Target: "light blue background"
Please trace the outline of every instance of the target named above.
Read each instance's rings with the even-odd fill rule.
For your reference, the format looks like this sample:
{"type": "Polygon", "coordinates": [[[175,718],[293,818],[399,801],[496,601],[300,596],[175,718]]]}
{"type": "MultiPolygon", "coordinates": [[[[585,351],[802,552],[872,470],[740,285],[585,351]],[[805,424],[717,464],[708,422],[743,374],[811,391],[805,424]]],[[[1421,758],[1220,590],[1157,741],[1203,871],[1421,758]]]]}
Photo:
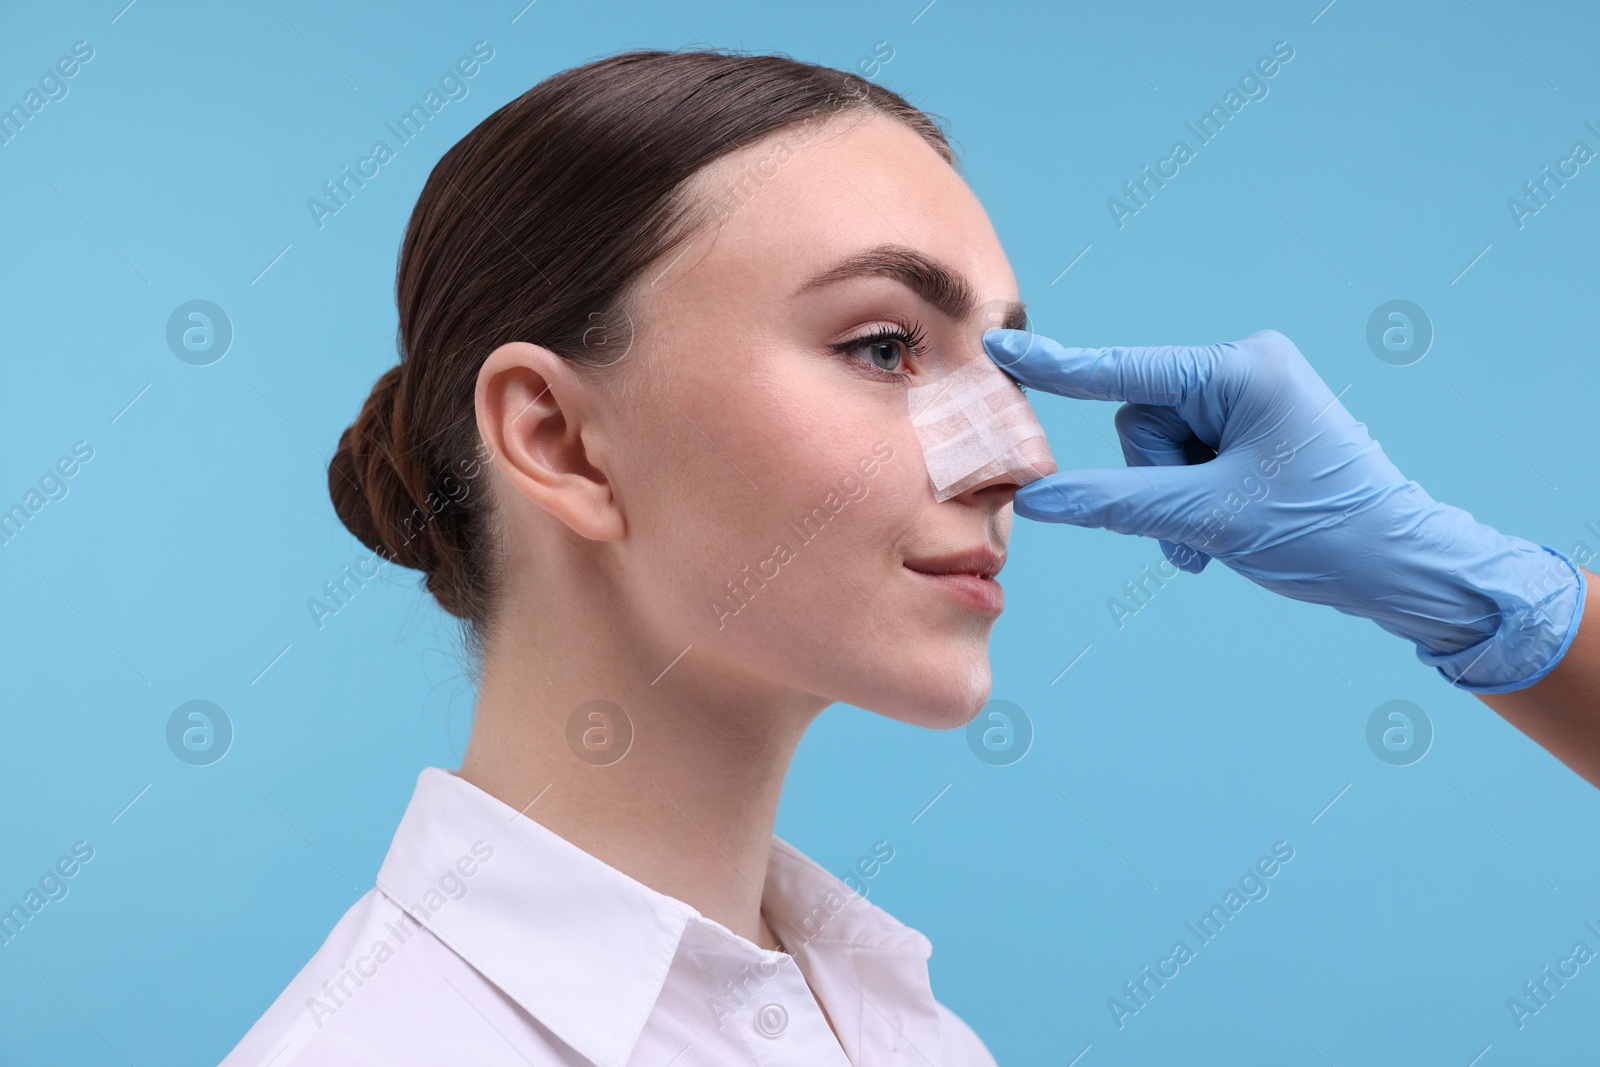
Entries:
{"type": "MultiPolygon", "coordinates": [[[[0,904],[10,906],[78,839],[96,856],[0,955],[0,1062],[155,1065],[219,1061],[370,884],[421,766],[457,763],[474,697],[445,618],[409,573],[391,569],[319,632],[305,601],[365,551],[335,520],[325,489],[325,457],[394,353],[393,266],[404,221],[436,157],[492,110],[551,73],[624,47],[735,46],[849,67],[887,40],[895,55],[877,78],[950,121],[969,181],[990,211],[1039,330],[1072,344],[1210,343],[1273,327],[1289,335],[1408,476],[1487,523],[1563,549],[1600,547],[1600,489],[1593,474],[1599,164],[1587,167],[1519,231],[1505,202],[1600,120],[1593,9],[1573,2],[1530,9],[1501,0],[1419,2],[974,4],[971,0],[756,5],[680,0],[338,6],[286,0],[7,5],[0,27],[0,104],[9,105],[79,39],[96,55],[0,154],[5,254],[0,257],[0,503],[9,508],[79,439],[96,455],[0,554],[4,660],[0,904]],[[321,231],[304,203],[480,39],[496,58],[321,231]],[[1121,231],[1105,203],[1281,39],[1295,58],[1121,231]],[[238,732],[226,759],[202,769],[175,760],[163,737],[171,710],[194,697],[223,705],[238,732]],[[1427,358],[1404,368],[1381,363],[1364,342],[1368,314],[1393,297],[1420,303],[1438,332],[1427,358]],[[227,358],[204,368],[178,361],[163,338],[171,310],[194,297],[221,304],[237,331],[227,358]]],[[[1220,565],[1171,582],[1119,630],[1105,603],[1160,554],[1154,542],[1018,521],[993,648],[995,696],[1022,704],[1037,729],[1032,751],[1012,767],[985,766],[958,733],[932,733],[838,706],[806,738],[790,780],[777,831],[838,872],[883,838],[897,855],[871,885],[873,899],[932,938],[934,987],[1007,1064],[1275,1063],[1541,1065],[1590,1057],[1600,1030],[1600,963],[1589,966],[1519,1031],[1505,1002],[1600,922],[1600,794],[1470,696],[1447,688],[1405,645],[1362,620],[1264,595],[1220,565]],[[1279,839],[1296,855],[1226,930],[1119,1031],[1105,1004],[1279,839]],[[1409,768],[1380,763],[1364,741],[1367,716],[1389,699],[1414,700],[1434,721],[1433,749],[1409,768]]],[[[1038,397],[1037,406],[1063,464],[1120,464],[1110,406],[1038,397]]]]}

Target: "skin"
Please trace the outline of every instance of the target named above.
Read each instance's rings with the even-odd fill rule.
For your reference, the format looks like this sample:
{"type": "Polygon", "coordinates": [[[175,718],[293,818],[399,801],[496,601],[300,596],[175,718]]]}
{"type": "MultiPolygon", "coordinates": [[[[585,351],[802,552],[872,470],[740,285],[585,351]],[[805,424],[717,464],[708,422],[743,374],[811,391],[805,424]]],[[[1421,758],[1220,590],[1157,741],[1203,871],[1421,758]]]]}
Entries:
{"type": "MultiPolygon", "coordinates": [[[[1016,300],[1016,280],[979,200],[928,144],[897,120],[860,114],[831,120],[796,141],[783,164],[722,222],[645,274],[632,309],[635,339],[615,373],[582,369],[531,343],[506,344],[487,357],[477,381],[476,412],[505,543],[503,613],[487,642],[476,719],[460,775],[615,868],[770,950],[779,944],[759,907],[780,791],[800,735],[826,706],[841,701],[931,729],[962,727],[983,707],[991,687],[987,642],[996,615],[970,607],[903,563],[1008,542],[1016,482],[1003,475],[937,503],[908,416],[905,383],[879,368],[908,373],[917,381],[983,355],[979,339],[996,321],[995,302],[1016,300]],[[891,277],[856,278],[797,293],[803,282],[856,251],[887,243],[917,249],[967,278],[977,310],[959,319],[946,315],[891,277]],[[565,738],[572,710],[597,697],[622,707],[634,726],[632,747],[621,761],[599,768],[576,759],[565,738]],[[924,327],[927,353],[911,361],[893,344],[839,354],[828,348],[899,318],[924,327]],[[726,584],[771,558],[782,540],[794,556],[731,617],[726,584]],[[862,487],[808,544],[785,525],[823,504],[849,474],[862,487]],[[860,465],[893,450],[869,478],[860,465]]],[[[772,138],[714,163],[697,177],[708,191],[771,153],[772,138]]]]}
{"type": "Polygon", "coordinates": [[[1589,782],[1600,788],[1600,578],[1585,568],[1586,594],[1578,631],[1566,653],[1551,672],[1532,686],[1506,694],[1479,695],[1483,702],[1589,782]]]}

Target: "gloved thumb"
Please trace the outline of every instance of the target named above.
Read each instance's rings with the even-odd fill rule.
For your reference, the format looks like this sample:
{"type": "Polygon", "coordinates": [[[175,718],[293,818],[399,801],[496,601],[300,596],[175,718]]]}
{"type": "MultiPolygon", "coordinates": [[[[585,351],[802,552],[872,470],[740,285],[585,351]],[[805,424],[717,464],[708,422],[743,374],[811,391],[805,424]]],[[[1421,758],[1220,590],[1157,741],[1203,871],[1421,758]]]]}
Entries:
{"type": "Polygon", "coordinates": [[[1017,490],[1014,499],[1015,513],[1029,519],[1108,529],[1123,534],[1152,537],[1177,542],[1192,534],[1190,524],[1192,517],[1209,513],[1215,477],[1210,464],[1198,466],[1161,466],[1114,468],[1076,468],[1049,475],[1017,490]]]}

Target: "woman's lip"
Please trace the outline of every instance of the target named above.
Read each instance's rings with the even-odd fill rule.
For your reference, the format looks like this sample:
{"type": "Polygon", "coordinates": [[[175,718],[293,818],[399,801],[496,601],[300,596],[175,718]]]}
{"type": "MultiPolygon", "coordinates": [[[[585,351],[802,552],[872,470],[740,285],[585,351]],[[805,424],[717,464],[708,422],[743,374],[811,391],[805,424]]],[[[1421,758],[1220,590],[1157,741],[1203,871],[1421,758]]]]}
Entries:
{"type": "Polygon", "coordinates": [[[970,573],[931,574],[908,569],[922,580],[932,583],[941,591],[976,610],[997,615],[1002,612],[1004,604],[1003,588],[997,580],[970,573]]]}

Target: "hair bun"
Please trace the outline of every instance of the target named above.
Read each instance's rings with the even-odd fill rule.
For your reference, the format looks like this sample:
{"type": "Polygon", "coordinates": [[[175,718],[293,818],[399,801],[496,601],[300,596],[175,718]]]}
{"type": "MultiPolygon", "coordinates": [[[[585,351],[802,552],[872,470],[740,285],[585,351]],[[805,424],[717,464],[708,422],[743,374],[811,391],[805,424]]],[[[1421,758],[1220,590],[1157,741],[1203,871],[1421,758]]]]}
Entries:
{"type": "Polygon", "coordinates": [[[408,520],[417,514],[418,504],[409,486],[415,473],[401,466],[417,458],[403,444],[397,413],[405,364],[397,364],[383,373],[373,387],[354,423],[344,431],[328,470],[329,490],[337,515],[351,533],[384,558],[415,570],[430,571],[434,563],[430,530],[408,528],[408,520]]]}

